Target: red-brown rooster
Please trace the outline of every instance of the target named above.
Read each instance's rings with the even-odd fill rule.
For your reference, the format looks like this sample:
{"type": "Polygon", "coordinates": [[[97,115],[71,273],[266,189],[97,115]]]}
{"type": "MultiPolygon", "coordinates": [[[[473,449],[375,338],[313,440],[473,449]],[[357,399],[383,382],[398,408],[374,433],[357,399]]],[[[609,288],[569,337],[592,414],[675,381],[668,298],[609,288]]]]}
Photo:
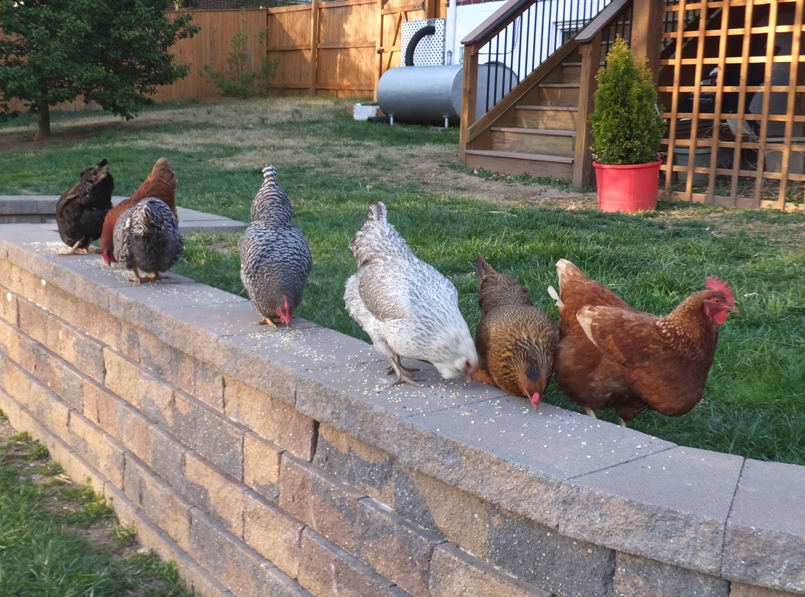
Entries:
{"type": "Polygon", "coordinates": [[[107,265],[117,261],[114,255],[114,228],[119,217],[128,209],[144,199],[153,197],[158,198],[165,202],[170,208],[178,222],[178,215],[175,202],[175,192],[177,184],[177,180],[167,159],[163,157],[157,160],[151,172],[146,179],[132,195],[115,206],[108,212],[104,220],[100,241],[101,250],[104,261],[107,265]]]}
{"type": "Polygon", "coordinates": [[[602,284],[588,278],[571,262],[560,258],[556,265],[560,290],[559,295],[550,287],[549,291],[556,300],[560,315],[561,341],[555,365],[555,372],[559,386],[570,398],[585,408],[587,414],[594,417],[597,409],[612,408],[617,412],[620,424],[624,426],[646,408],[671,416],[679,416],[688,412],[701,400],[706,380],[713,361],[718,337],[717,325],[724,323],[729,312],[737,312],[733,294],[726,282],[711,277],[706,279],[706,290],[695,292],[663,318],[635,310],[602,284]]]}

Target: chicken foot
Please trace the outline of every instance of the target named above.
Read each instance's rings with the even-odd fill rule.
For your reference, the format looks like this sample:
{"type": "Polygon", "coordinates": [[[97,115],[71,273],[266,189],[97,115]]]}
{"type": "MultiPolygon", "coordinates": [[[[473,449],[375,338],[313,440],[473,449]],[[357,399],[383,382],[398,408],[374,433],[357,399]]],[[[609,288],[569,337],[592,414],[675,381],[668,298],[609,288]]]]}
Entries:
{"type": "MultiPolygon", "coordinates": [[[[593,409],[588,406],[584,406],[586,414],[594,419],[598,419],[593,409]]],[[[622,417],[618,416],[617,421],[619,426],[626,428],[626,422],[622,417]]]]}
{"type": "MultiPolygon", "coordinates": [[[[401,358],[398,356],[396,356],[396,363],[398,368],[409,374],[413,372],[417,372],[421,369],[413,367],[406,367],[401,364],[401,358]]],[[[390,365],[387,371],[387,375],[390,375],[397,372],[394,366],[390,365]]]]}
{"type": "Polygon", "coordinates": [[[130,278],[130,282],[143,283],[157,280],[167,278],[162,273],[158,272],[154,272],[149,275],[151,276],[142,276],[135,265],[132,269],[134,274],[134,278],[130,278]]]}
{"type": "Polygon", "coordinates": [[[414,380],[410,374],[413,371],[418,371],[418,369],[412,368],[410,369],[402,366],[399,355],[395,355],[390,359],[391,365],[391,369],[395,372],[397,376],[396,380],[391,383],[392,386],[402,383],[407,383],[416,387],[420,387],[419,383],[414,380]]]}
{"type": "Polygon", "coordinates": [[[100,249],[91,245],[83,249],[79,247],[83,239],[81,239],[75,243],[68,252],[64,253],[58,253],[59,256],[65,256],[74,255],[82,253],[87,254],[100,254],[100,249]]]}

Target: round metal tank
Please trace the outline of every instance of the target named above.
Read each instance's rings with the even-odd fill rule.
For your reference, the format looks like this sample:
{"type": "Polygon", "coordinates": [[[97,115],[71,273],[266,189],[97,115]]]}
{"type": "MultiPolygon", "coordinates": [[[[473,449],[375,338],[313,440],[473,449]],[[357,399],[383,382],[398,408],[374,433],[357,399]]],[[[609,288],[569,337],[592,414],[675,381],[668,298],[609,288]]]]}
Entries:
{"type": "MultiPolygon", "coordinates": [[[[410,122],[443,122],[445,118],[454,123],[460,119],[463,78],[463,65],[441,65],[439,66],[422,66],[398,67],[387,70],[378,81],[376,92],[378,105],[386,116],[393,116],[394,120],[410,122]]],[[[518,83],[516,75],[505,66],[497,63],[487,63],[478,66],[478,100],[476,110],[476,119],[486,112],[486,97],[501,97],[518,83]]]]}

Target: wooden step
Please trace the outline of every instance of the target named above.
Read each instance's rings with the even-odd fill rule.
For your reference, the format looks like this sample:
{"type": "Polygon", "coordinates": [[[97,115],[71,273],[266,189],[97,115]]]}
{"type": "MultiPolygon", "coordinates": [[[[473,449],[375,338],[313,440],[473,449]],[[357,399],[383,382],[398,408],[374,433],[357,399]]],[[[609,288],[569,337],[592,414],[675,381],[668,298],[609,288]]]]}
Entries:
{"type": "Polygon", "coordinates": [[[561,68],[557,69],[559,78],[558,83],[575,84],[580,84],[581,68],[581,63],[566,63],[562,63],[561,68]]]}
{"type": "Polygon", "coordinates": [[[580,87],[579,83],[544,83],[536,86],[525,94],[521,100],[522,105],[556,106],[571,107],[578,106],[580,87]]]}
{"type": "Polygon", "coordinates": [[[514,109],[514,125],[522,128],[568,130],[573,131],[577,129],[579,119],[577,106],[549,106],[517,105],[514,109]]]}
{"type": "Polygon", "coordinates": [[[480,168],[512,175],[525,174],[536,177],[552,177],[571,181],[573,172],[573,159],[567,157],[517,152],[505,152],[489,150],[469,150],[465,152],[465,166],[474,169],[480,168]]]}
{"type": "Polygon", "coordinates": [[[574,157],[576,131],[507,127],[490,127],[490,149],[497,151],[523,153],[548,154],[567,157],[574,157]]]}

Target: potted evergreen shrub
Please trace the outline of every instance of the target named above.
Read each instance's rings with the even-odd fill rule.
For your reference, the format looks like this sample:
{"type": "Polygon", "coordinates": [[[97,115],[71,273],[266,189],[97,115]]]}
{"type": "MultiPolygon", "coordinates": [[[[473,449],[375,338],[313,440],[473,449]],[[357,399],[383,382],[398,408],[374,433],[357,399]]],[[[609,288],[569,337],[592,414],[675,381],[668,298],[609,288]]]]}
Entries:
{"type": "Polygon", "coordinates": [[[594,95],[594,109],[589,118],[593,142],[591,149],[593,154],[599,205],[601,211],[630,211],[656,208],[659,187],[660,153],[661,141],[666,131],[666,124],[657,106],[657,95],[651,72],[645,64],[636,64],[626,42],[619,35],[606,57],[606,65],[597,75],[598,88],[594,95]]]}

